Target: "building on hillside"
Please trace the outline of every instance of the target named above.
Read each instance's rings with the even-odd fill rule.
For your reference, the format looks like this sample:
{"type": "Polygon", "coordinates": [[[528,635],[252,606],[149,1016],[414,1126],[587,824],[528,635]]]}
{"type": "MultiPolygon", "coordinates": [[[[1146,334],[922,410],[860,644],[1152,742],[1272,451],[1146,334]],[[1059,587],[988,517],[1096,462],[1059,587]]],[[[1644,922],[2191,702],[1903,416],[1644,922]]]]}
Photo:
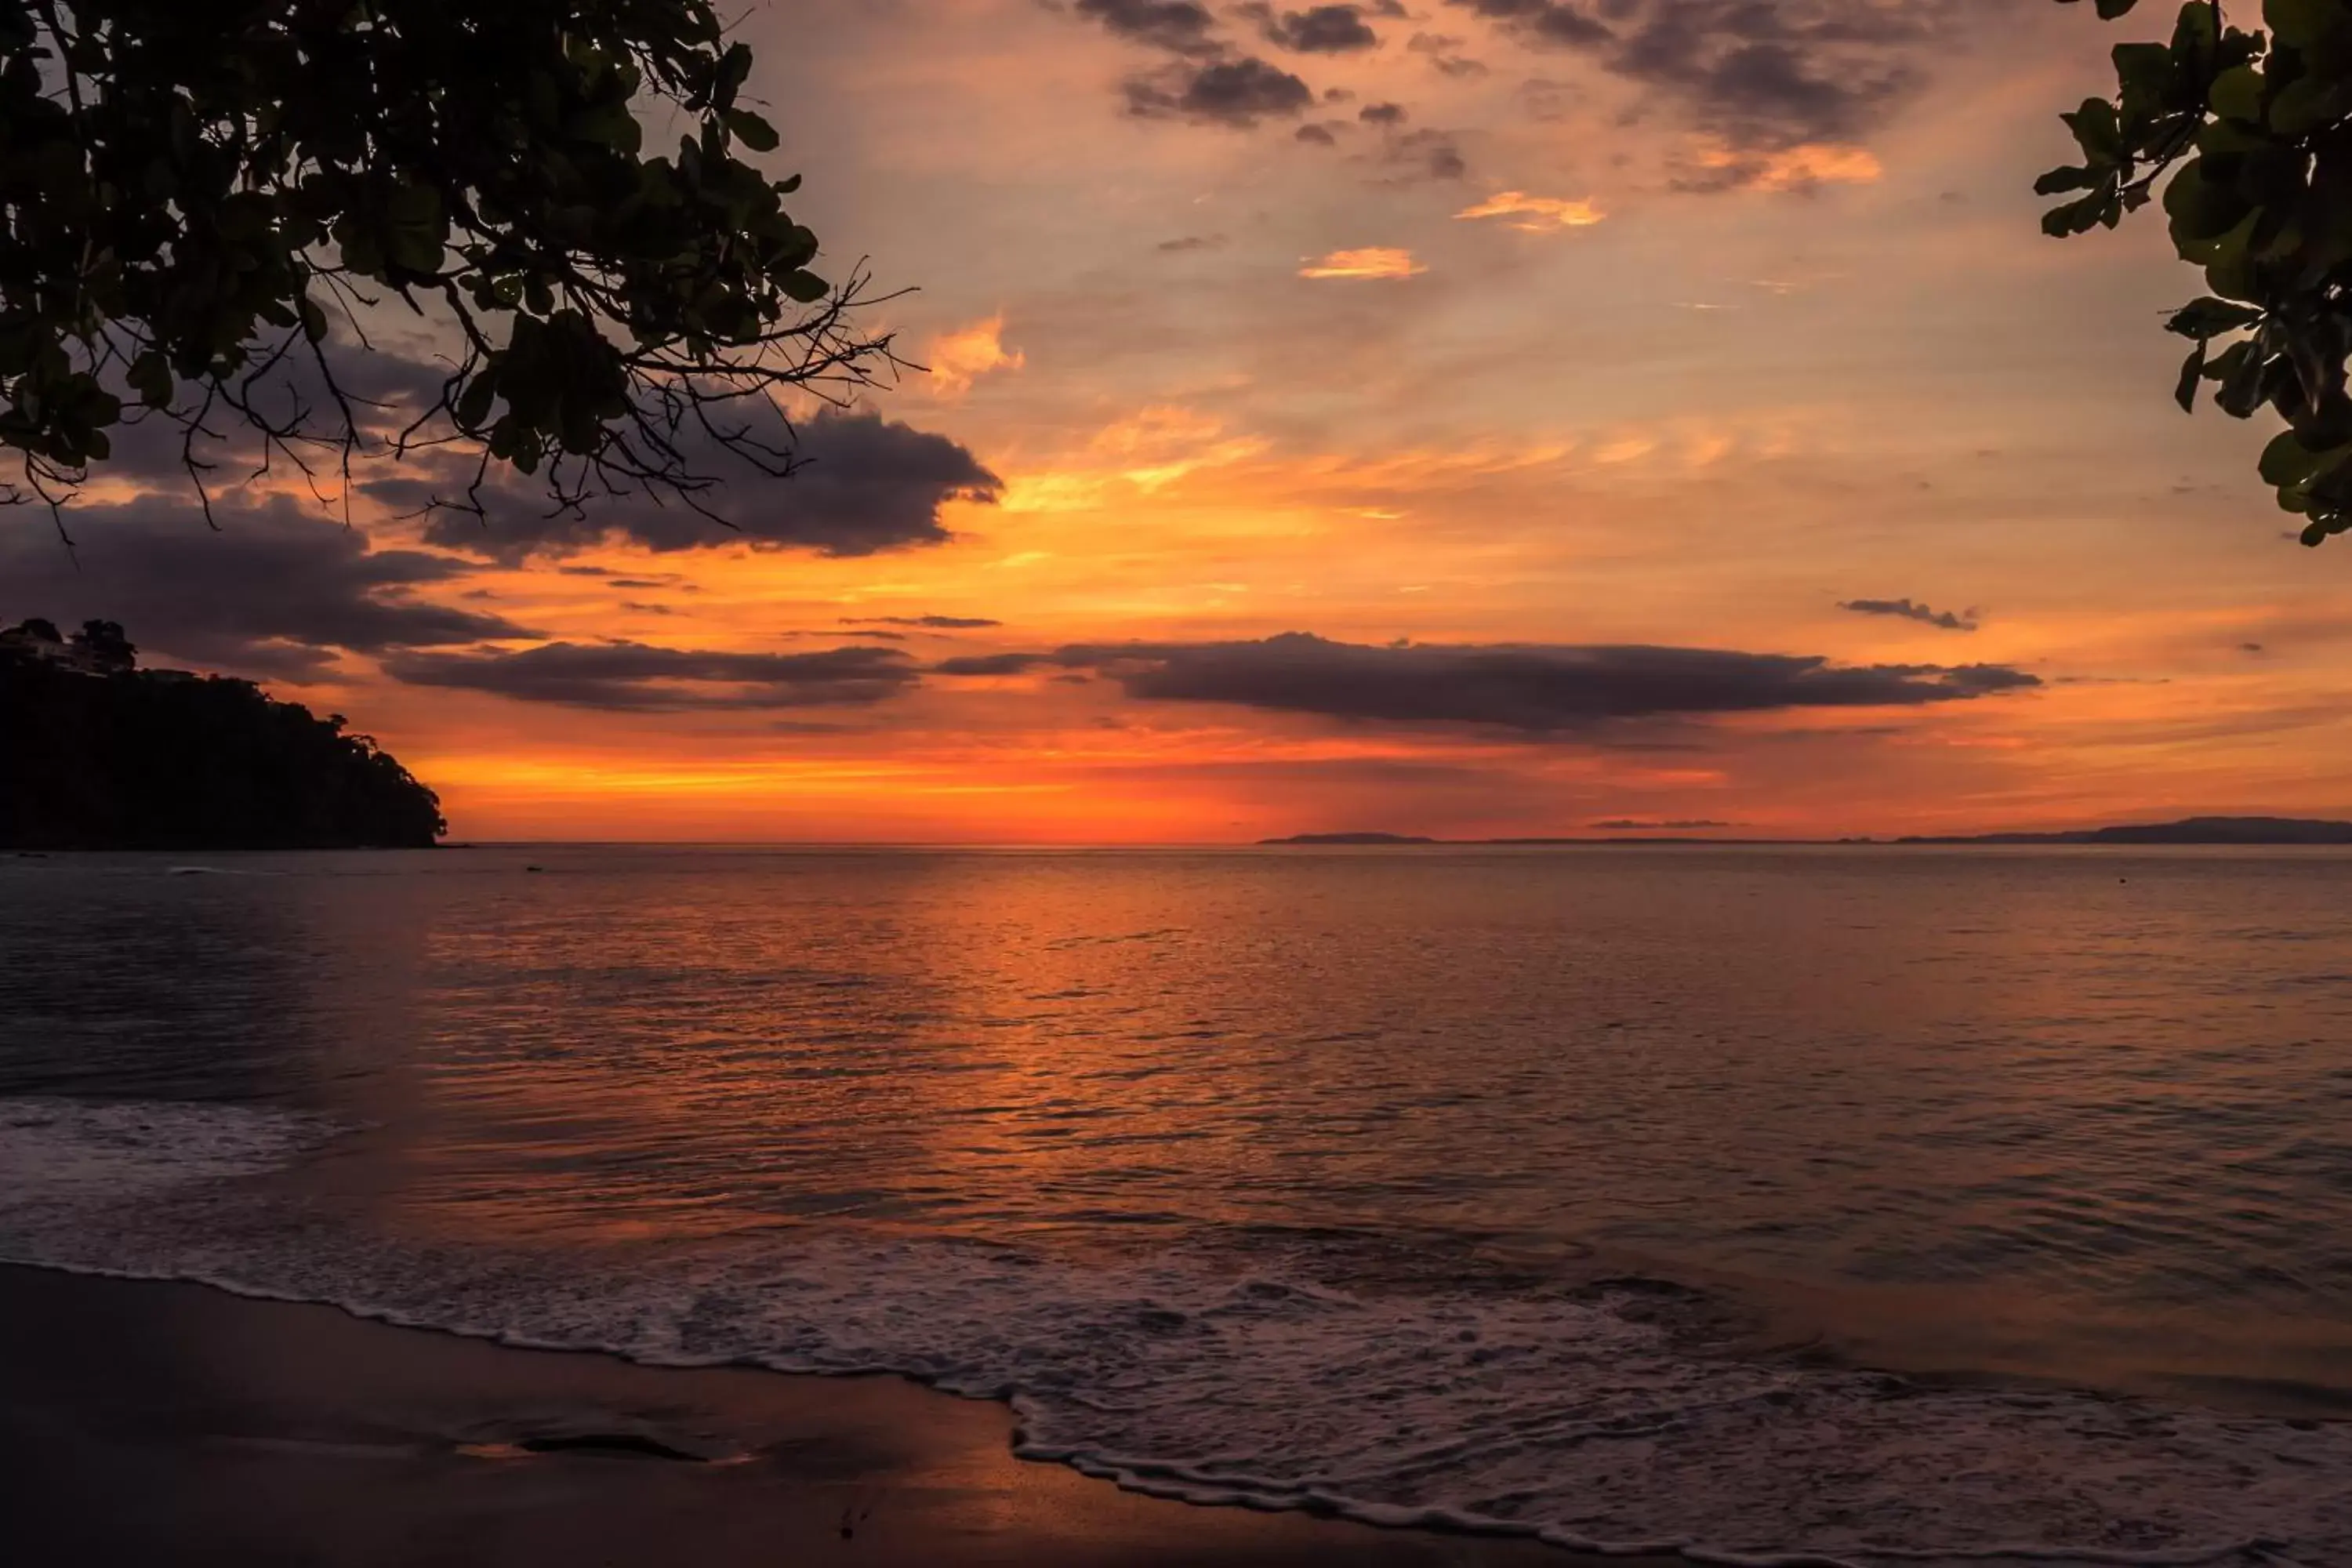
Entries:
{"type": "Polygon", "coordinates": [[[69,638],[60,635],[55,624],[37,616],[0,630],[0,658],[35,660],[71,673],[98,676],[125,672],[136,668],[136,650],[117,623],[91,620],[69,638]]]}

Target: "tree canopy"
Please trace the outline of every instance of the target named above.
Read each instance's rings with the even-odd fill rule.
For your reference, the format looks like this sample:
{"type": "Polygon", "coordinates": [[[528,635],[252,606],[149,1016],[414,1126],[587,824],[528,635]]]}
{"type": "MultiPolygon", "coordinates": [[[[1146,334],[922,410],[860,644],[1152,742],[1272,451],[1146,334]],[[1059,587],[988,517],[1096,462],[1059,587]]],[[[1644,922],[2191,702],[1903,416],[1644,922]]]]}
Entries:
{"type": "Polygon", "coordinates": [[[436,796],[370,737],[350,732],[340,714],[320,718],[301,705],[274,700],[247,681],[134,668],[134,650],[119,625],[94,620],[72,639],[75,659],[43,658],[29,644],[58,642],[51,623],[29,620],[0,633],[0,711],[7,715],[7,744],[0,747],[0,849],[432,847],[446,828],[436,796]]]}
{"type": "MultiPolygon", "coordinates": [[[[2220,0],[2190,0],[2180,8],[2169,41],[2121,43],[2112,51],[2119,89],[2114,100],[2091,99],[2065,117],[2084,161],[2044,174],[2036,191],[2070,197],[2045,216],[2044,230],[2061,237],[2116,225],[2160,194],[2174,244],[2181,258],[2203,269],[2209,292],[2172,313],[2168,330],[2192,342],[2176,390],[2183,410],[2192,409],[2202,383],[2214,383],[2213,402],[2240,419],[2273,408],[2289,426],[2263,451],[2260,470],[2284,510],[2306,518],[2301,540],[2311,546],[2352,529],[2352,397],[2347,391],[2347,358],[2352,355],[2352,0],[2262,0],[2264,31],[2231,26],[2220,0]]],[[[2121,18],[2138,0],[2094,0],[2100,18],[2121,18]]]]}
{"type": "Polygon", "coordinates": [[[494,466],[540,477],[560,507],[633,489],[695,504],[718,448],[780,474],[793,460],[776,392],[864,382],[889,348],[852,330],[862,277],[829,283],[812,269],[819,242],[785,208],[798,178],[775,179],[744,157],[774,150],[778,135],[745,100],[753,58],[708,0],[0,0],[0,442],[13,499],[62,502],[109,457],[126,420],[176,421],[181,461],[202,494],[210,465],[199,436],[258,437],[259,459],[349,470],[355,454],[452,446],[470,459],[445,503],[475,510],[494,466]],[[396,413],[353,390],[371,324],[412,310],[446,342],[436,387],[396,413]],[[649,123],[678,130],[673,152],[648,154],[649,123]]]}

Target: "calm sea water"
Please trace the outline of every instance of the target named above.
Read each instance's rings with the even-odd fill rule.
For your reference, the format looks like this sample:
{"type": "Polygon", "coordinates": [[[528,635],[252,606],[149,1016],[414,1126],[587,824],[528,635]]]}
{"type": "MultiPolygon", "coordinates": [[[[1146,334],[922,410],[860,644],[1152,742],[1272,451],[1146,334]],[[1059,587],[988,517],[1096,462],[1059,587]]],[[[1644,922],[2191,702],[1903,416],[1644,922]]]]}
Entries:
{"type": "Polygon", "coordinates": [[[334,1301],[410,1322],[670,1361],[903,1372],[1020,1408],[1024,1450],[1174,1494],[1515,1529],[1568,1542],[1856,1561],[2032,1550],[2101,1561],[2351,1562],[2352,1300],[2352,856],[2310,851],[1738,849],[968,852],[542,848],[385,855],[0,860],[0,1256],[334,1301]]]}

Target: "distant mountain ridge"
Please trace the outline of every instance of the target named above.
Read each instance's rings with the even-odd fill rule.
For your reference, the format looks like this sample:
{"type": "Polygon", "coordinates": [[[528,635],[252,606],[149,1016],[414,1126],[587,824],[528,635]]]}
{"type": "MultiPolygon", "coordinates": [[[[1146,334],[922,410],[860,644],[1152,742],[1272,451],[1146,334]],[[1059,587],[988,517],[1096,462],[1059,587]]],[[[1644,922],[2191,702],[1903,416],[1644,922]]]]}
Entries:
{"type": "Polygon", "coordinates": [[[1465,847],[1503,847],[1647,845],[1717,846],[1775,844],[1800,845],[2006,845],[2352,846],[2352,822],[2266,816],[2197,816],[2168,823],[2124,825],[2091,829],[2036,833],[2016,832],[1966,836],[1912,836],[1881,841],[1861,837],[1829,839],[1780,839],[1643,836],[1568,837],[1505,837],[1451,840],[1375,832],[1310,834],[1259,840],[1262,846],[1404,846],[1449,844],[1465,847]]]}
{"type": "Polygon", "coordinates": [[[1373,832],[1339,832],[1318,834],[1306,834],[1258,841],[1265,846],[1348,846],[1427,845],[1440,842],[1434,838],[1373,832]]]}
{"type": "Polygon", "coordinates": [[[2266,816],[2197,816],[2168,823],[2116,826],[2093,829],[2042,833],[2009,833],[1946,837],[1907,837],[1895,841],[1901,844],[2041,844],[2352,846],[2352,822],[2266,816]]]}

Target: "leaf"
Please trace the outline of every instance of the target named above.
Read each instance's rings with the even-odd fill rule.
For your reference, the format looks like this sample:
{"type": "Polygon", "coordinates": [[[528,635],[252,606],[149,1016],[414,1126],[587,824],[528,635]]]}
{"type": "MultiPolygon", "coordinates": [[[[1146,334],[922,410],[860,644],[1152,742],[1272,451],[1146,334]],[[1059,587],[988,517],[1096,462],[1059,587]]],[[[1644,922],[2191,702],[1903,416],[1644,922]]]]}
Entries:
{"type": "Polygon", "coordinates": [[[2263,74],[2250,64],[2223,72],[2216,78],[2209,93],[2209,102],[2212,111],[2225,119],[2258,124],[2263,121],[2263,74]]]}
{"type": "Polygon", "coordinates": [[[468,431],[478,430],[488,416],[496,393],[496,373],[486,369],[474,375],[457,399],[453,413],[458,426],[468,431]]]}
{"type": "Polygon", "coordinates": [[[730,108],[722,116],[723,121],[734,137],[754,152],[766,153],[774,151],[781,144],[778,133],[760,116],[749,110],[730,108]]]}
{"type": "Polygon", "coordinates": [[[831,292],[831,285],[816,275],[803,269],[796,269],[784,277],[780,283],[783,291],[791,300],[803,304],[814,303],[826,298],[831,292]]]}
{"type": "Polygon", "coordinates": [[[2112,227],[2120,217],[2120,198],[2110,186],[2053,209],[2044,215],[2041,224],[2044,233],[2056,237],[2064,237],[2083,233],[2102,223],[2112,227]]]}
{"type": "Polygon", "coordinates": [[[2270,104],[2269,123],[2278,134],[2295,139],[2317,131],[2342,116],[2347,106],[2347,87],[2344,81],[2324,76],[2305,76],[2288,84],[2270,104]]]}
{"type": "Polygon", "coordinates": [[[2227,234],[2245,217],[2248,205],[2235,191],[2207,179],[2206,161],[2200,157],[2182,164],[2167,187],[2162,203],[2170,217],[2171,235],[2177,246],[2210,239],[2227,234]]]}
{"type": "Polygon", "coordinates": [[[2197,299],[2172,314],[2166,330],[2179,335],[2203,341],[2228,332],[2252,327],[2263,320],[2266,312],[2259,308],[2208,296],[2197,299]]]}
{"type": "Polygon", "coordinates": [[[2089,161],[2095,165],[2114,165],[2122,160],[2126,153],[2116,105],[2102,98],[2086,99],[2078,110],[2061,116],[2062,121],[2068,125],[2089,161]]]}
{"type": "Polygon", "coordinates": [[[2320,469],[2327,454],[2315,454],[2305,448],[2294,432],[2290,430],[2282,433],[2267,445],[2259,460],[2259,472],[2265,481],[2282,489],[2299,485],[2310,479],[2320,469]]]}
{"type": "Polygon", "coordinates": [[[170,405],[174,389],[174,381],[167,357],[161,351],[150,348],[136,357],[126,373],[126,380],[131,388],[140,394],[142,402],[149,407],[161,408],[170,405]]]}
{"type": "Polygon", "coordinates": [[[2263,9],[2265,24],[2283,44],[2302,51],[2319,40],[2344,20],[2344,9],[2337,0],[2264,0],[2263,9]]]}
{"type": "Polygon", "coordinates": [[[2184,363],[2175,395],[2176,400],[2184,412],[2193,413],[2199,383],[2203,376],[2207,363],[2208,348],[2204,340],[2200,340],[2184,363]]]}

